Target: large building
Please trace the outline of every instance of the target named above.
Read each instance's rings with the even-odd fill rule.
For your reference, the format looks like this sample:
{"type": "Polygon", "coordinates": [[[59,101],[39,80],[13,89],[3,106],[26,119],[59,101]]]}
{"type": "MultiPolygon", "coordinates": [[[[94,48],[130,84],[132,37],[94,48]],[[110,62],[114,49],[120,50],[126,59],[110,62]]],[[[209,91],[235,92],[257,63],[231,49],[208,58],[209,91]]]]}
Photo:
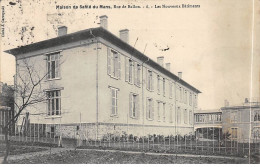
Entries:
{"type": "MultiPolygon", "coordinates": [[[[93,132],[95,138],[99,138],[108,133],[126,133],[140,136],[150,134],[164,134],[162,135],[188,134],[193,133],[193,115],[194,111],[197,107],[198,95],[200,91],[185,81],[181,77],[181,73],[177,76],[171,72],[169,63],[164,64],[163,56],[157,58],[157,63],[128,44],[129,31],[125,29],[120,31],[120,39],[107,30],[107,16],[100,16],[101,27],[88,29],[69,34],[67,34],[67,27],[60,27],[58,37],[6,51],[6,52],[15,56],[16,60],[16,86],[22,83],[20,76],[25,76],[29,74],[22,74],[25,60],[31,66],[42,76],[47,75],[41,85],[41,87],[47,98],[45,102],[37,103],[32,107],[28,106],[24,111],[21,117],[25,116],[25,112],[30,112],[30,123],[37,123],[44,124],[44,133],[62,134],[63,137],[75,137],[75,131],[88,132],[93,132]]],[[[16,100],[18,104],[21,99],[16,93],[16,100]]],[[[22,125],[22,118],[18,124],[22,125]]]]}

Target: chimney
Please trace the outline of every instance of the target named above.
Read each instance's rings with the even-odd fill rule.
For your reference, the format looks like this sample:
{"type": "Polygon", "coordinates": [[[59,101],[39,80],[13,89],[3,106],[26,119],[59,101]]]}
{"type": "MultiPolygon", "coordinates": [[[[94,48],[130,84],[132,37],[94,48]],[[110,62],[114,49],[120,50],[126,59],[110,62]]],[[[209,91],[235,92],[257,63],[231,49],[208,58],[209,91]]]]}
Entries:
{"type": "Polygon", "coordinates": [[[67,34],[67,27],[65,26],[60,26],[62,27],[58,27],[58,36],[62,36],[67,34]]]}
{"type": "Polygon", "coordinates": [[[178,76],[181,80],[182,78],[182,72],[178,72],[178,76]]]}
{"type": "Polygon", "coordinates": [[[120,35],[120,39],[127,43],[129,43],[129,30],[128,29],[124,29],[119,31],[120,35]]]}
{"type": "Polygon", "coordinates": [[[100,19],[100,26],[104,28],[104,29],[108,29],[108,20],[107,22],[108,17],[105,15],[103,15],[99,17],[100,19]]]}
{"type": "Polygon", "coordinates": [[[171,71],[171,67],[170,69],[171,66],[171,63],[166,63],[166,69],[169,71],[171,71]]]}
{"type": "Polygon", "coordinates": [[[228,100],[225,100],[224,102],[224,106],[227,107],[229,106],[229,104],[228,100]]]}
{"type": "Polygon", "coordinates": [[[164,67],[164,57],[162,55],[161,57],[157,57],[157,62],[160,66],[164,67]]]}

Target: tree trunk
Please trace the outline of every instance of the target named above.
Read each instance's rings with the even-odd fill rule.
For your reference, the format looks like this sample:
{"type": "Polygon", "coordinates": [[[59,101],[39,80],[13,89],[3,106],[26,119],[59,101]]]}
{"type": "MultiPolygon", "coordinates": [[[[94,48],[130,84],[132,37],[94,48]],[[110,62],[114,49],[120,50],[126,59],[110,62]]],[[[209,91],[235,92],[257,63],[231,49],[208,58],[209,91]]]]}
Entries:
{"type": "Polygon", "coordinates": [[[4,127],[3,130],[4,128],[5,138],[6,148],[6,152],[4,158],[3,163],[7,163],[7,159],[9,155],[10,147],[9,139],[8,136],[9,138],[8,134],[9,130],[8,127],[4,127]]]}

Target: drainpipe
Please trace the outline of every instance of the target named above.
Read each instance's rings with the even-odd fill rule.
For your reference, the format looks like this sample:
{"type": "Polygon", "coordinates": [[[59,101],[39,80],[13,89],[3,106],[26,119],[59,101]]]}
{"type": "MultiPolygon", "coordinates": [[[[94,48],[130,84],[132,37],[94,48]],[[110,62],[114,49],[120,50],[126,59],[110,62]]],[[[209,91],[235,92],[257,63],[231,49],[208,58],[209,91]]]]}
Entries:
{"type": "Polygon", "coordinates": [[[143,87],[144,83],[144,79],[143,77],[144,73],[143,75],[144,71],[143,69],[145,68],[143,67],[144,63],[145,63],[149,61],[149,57],[148,59],[142,62],[142,106],[143,120],[143,149],[144,147],[144,115],[145,117],[144,110],[144,85],[143,87]]]}
{"type": "Polygon", "coordinates": [[[91,28],[90,31],[90,35],[91,35],[95,38],[96,42],[96,52],[97,50],[96,55],[96,136],[95,136],[97,141],[98,137],[98,122],[99,106],[99,93],[98,88],[99,90],[98,81],[98,65],[99,51],[97,51],[101,48],[98,47],[98,41],[97,37],[93,35],[92,30],[91,28]]]}

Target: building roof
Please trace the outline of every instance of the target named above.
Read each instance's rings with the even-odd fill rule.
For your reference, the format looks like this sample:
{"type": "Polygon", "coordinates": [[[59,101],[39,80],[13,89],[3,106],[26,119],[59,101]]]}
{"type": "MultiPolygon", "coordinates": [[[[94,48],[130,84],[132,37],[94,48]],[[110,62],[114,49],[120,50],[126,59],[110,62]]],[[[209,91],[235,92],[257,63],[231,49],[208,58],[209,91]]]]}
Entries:
{"type": "Polygon", "coordinates": [[[221,113],[223,112],[219,109],[212,109],[210,110],[196,110],[195,109],[194,114],[208,114],[217,113],[221,113]]]}
{"type": "Polygon", "coordinates": [[[258,108],[260,109],[260,104],[259,103],[257,104],[246,105],[232,106],[222,107],[221,110],[234,110],[243,109],[258,108]]]}
{"type": "Polygon", "coordinates": [[[138,59],[155,68],[162,73],[166,75],[176,81],[192,90],[197,93],[201,93],[200,91],[186,82],[157,63],[136,49],[113,34],[105,29],[101,27],[97,27],[99,28],[92,28],[72,33],[61,36],[54,38],[42,41],[28,45],[4,51],[7,53],[14,55],[22,54],[42,49],[56,46],[69,43],[87,39],[95,37],[100,37],[110,42],[125,51],[134,56],[138,59]]]}

